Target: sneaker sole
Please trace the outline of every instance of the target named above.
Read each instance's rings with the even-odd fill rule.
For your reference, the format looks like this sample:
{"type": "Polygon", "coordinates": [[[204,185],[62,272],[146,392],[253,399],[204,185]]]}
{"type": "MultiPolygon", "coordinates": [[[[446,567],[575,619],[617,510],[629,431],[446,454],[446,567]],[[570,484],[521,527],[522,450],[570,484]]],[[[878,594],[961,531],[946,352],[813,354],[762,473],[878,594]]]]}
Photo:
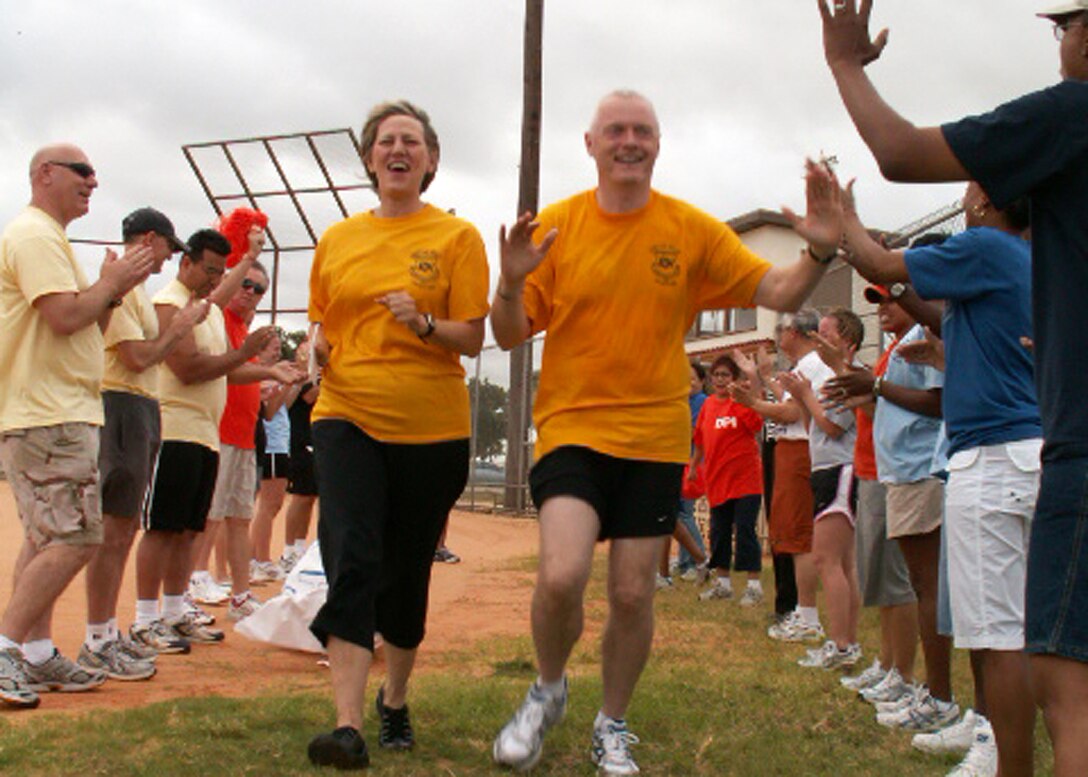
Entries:
{"type": "Polygon", "coordinates": [[[107,677],[104,673],[101,680],[89,683],[61,683],[55,682],[33,683],[28,683],[28,688],[36,693],[51,692],[74,693],[86,692],[94,690],[101,686],[106,681],[107,677]]]}
{"type": "Polygon", "coordinates": [[[542,746],[538,751],[522,761],[512,761],[501,759],[499,752],[499,740],[497,737],[493,745],[493,759],[496,764],[509,767],[517,771],[525,772],[533,769],[540,760],[543,754],[542,746]]]}
{"type": "Polygon", "coordinates": [[[140,681],[149,679],[155,675],[157,670],[153,665],[144,670],[137,672],[126,674],[112,671],[106,666],[90,666],[80,661],[76,661],[82,668],[89,671],[100,671],[106,673],[106,679],[120,681],[140,681]]]}
{"type": "Polygon", "coordinates": [[[12,707],[24,709],[30,709],[37,708],[40,704],[40,698],[34,693],[29,692],[15,693],[3,690],[0,690],[0,702],[12,707]]]}

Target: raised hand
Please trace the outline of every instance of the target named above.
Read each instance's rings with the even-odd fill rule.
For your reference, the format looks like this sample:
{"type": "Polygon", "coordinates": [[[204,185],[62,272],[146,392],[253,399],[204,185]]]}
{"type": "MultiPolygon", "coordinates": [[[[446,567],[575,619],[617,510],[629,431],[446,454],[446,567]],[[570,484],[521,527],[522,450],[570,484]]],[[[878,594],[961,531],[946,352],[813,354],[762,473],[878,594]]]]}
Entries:
{"type": "Polygon", "coordinates": [[[800,401],[803,396],[807,393],[811,393],[812,389],[810,380],[799,373],[786,371],[778,374],[777,379],[780,386],[794,397],[800,401]]]}
{"type": "Polygon", "coordinates": [[[520,287],[524,280],[543,260],[552,244],[558,235],[558,230],[554,228],[550,229],[538,246],[532,239],[533,235],[539,227],[539,222],[534,221],[531,213],[525,211],[508,231],[505,225],[501,225],[499,234],[502,280],[511,286],[520,287]]]}
{"type": "Polygon", "coordinates": [[[210,301],[206,299],[193,299],[184,307],[179,310],[169,321],[169,329],[176,332],[179,337],[187,333],[195,326],[205,320],[209,311],[210,301]]]}
{"type": "Polygon", "coordinates": [[[941,371],[945,371],[945,355],[943,341],[933,333],[931,328],[925,327],[925,340],[917,340],[900,345],[896,350],[905,360],[911,363],[931,366],[941,371]]]}
{"type": "Polygon", "coordinates": [[[274,327],[270,326],[264,326],[250,333],[246,338],[239,350],[242,351],[247,361],[262,352],[272,338],[276,336],[274,327]]]}
{"type": "Polygon", "coordinates": [[[250,228],[247,235],[248,245],[247,255],[251,258],[255,258],[262,252],[266,239],[266,232],[262,227],[255,225],[250,228]]]}
{"type": "Polygon", "coordinates": [[[808,242],[814,251],[823,257],[832,254],[838,249],[843,231],[842,191],[835,175],[826,161],[817,162],[806,158],[805,167],[806,213],[803,218],[787,207],[782,208],[783,215],[789,220],[794,231],[808,242]]]}
{"type": "Polygon", "coordinates": [[[821,388],[821,401],[824,405],[837,406],[842,406],[853,398],[862,398],[866,402],[871,401],[874,381],[874,376],[868,369],[854,366],[849,366],[847,371],[826,381],[821,388]]]}
{"type": "Polygon", "coordinates": [[[100,271],[100,278],[108,283],[114,291],[113,296],[119,299],[145,280],[155,267],[152,247],[141,244],[129,247],[120,258],[113,250],[107,248],[100,271]]]}
{"type": "Polygon", "coordinates": [[[860,6],[853,0],[835,0],[833,5],[829,7],[827,0],[816,0],[823,22],[823,41],[826,61],[832,69],[840,65],[851,65],[864,67],[879,57],[888,41],[889,32],[886,27],[874,38],[870,37],[869,28],[872,0],[861,0],[860,6]]]}
{"type": "Polygon", "coordinates": [[[774,359],[771,355],[765,344],[761,344],[757,349],[756,354],[757,373],[764,383],[769,383],[773,377],[774,365],[774,359]]]}
{"type": "Polygon", "coordinates": [[[741,372],[746,376],[754,383],[758,382],[760,376],[758,372],[756,363],[752,356],[737,347],[730,350],[730,356],[741,372]]]}
{"type": "Polygon", "coordinates": [[[847,364],[846,358],[841,348],[833,344],[817,332],[810,332],[807,336],[816,346],[817,353],[821,360],[830,368],[838,374],[844,371],[847,364]]]}

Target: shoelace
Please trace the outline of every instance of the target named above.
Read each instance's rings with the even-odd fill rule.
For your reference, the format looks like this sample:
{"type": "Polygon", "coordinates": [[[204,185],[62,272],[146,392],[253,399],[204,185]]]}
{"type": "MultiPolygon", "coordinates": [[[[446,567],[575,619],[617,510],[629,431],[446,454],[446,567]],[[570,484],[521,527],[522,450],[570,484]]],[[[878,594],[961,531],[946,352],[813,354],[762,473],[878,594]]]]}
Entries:
{"type": "Polygon", "coordinates": [[[398,709],[383,706],[383,713],[381,717],[381,736],[383,740],[388,741],[404,739],[410,739],[412,734],[406,707],[398,709]]]}
{"type": "Polygon", "coordinates": [[[628,730],[626,726],[620,727],[607,724],[601,738],[602,762],[625,763],[633,760],[629,750],[630,745],[639,743],[639,738],[628,730]]]}

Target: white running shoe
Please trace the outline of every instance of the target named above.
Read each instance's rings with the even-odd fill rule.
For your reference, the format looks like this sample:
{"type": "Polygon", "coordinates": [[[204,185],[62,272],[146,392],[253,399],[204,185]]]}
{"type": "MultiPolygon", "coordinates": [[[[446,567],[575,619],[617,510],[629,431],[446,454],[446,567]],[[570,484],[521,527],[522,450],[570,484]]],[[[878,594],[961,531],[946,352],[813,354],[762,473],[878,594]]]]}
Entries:
{"type": "Polygon", "coordinates": [[[768,636],[779,641],[789,642],[824,641],[826,636],[822,626],[818,623],[814,625],[808,625],[804,623],[799,613],[795,611],[785,619],[771,626],[768,630],[768,636]]]}
{"type": "Polygon", "coordinates": [[[969,751],[975,740],[975,730],[981,718],[973,709],[967,709],[959,721],[947,727],[932,733],[918,733],[912,739],[912,746],[916,749],[933,755],[956,754],[964,754],[969,751]]]}
{"type": "Polygon", "coordinates": [[[797,665],[808,668],[821,668],[826,670],[837,669],[853,666],[860,659],[860,648],[852,644],[844,649],[839,649],[833,640],[827,640],[821,648],[808,650],[805,656],[798,660],[797,665]]]}
{"type": "Polygon", "coordinates": [[[674,587],[674,583],[672,578],[668,576],[663,576],[657,573],[655,584],[655,590],[666,590],[674,587]]]}
{"type": "Polygon", "coordinates": [[[541,757],[544,734],[561,720],[565,713],[568,694],[567,680],[564,676],[563,694],[556,696],[549,695],[534,681],[521,705],[497,736],[493,745],[493,758],[496,763],[512,767],[519,771],[527,771],[533,768],[541,757]]]}
{"type": "Polygon", "coordinates": [[[747,608],[759,605],[763,600],[764,596],[761,589],[750,587],[746,587],[739,601],[739,606],[747,608]]]}
{"type": "Polygon", "coordinates": [[[840,679],[840,682],[843,687],[854,692],[860,692],[861,690],[873,687],[882,681],[888,673],[883,667],[878,659],[874,660],[870,666],[860,674],[853,676],[845,676],[840,679]]]}
{"type": "Polygon", "coordinates": [[[896,712],[877,713],[877,722],[886,727],[919,732],[932,732],[948,726],[959,717],[960,709],[954,700],[942,701],[933,697],[923,685],[920,695],[916,698],[916,703],[896,712]]]}
{"type": "Polygon", "coordinates": [[[301,553],[292,547],[285,548],[278,563],[280,568],[285,576],[290,573],[301,557],[301,553]]]}
{"type": "Polygon", "coordinates": [[[961,763],[949,773],[948,777],[996,777],[998,766],[998,757],[997,748],[990,723],[983,716],[978,716],[978,724],[975,729],[973,742],[969,751],[961,763]]]}
{"type": "Polygon", "coordinates": [[[209,576],[203,575],[191,578],[188,591],[194,601],[200,604],[215,606],[225,604],[230,595],[229,589],[225,589],[216,582],[209,576]]]}
{"type": "Polygon", "coordinates": [[[598,767],[598,774],[605,775],[623,776],[637,774],[640,770],[630,752],[630,745],[638,743],[638,737],[628,731],[625,721],[600,717],[600,725],[595,725],[593,732],[591,758],[598,767]]]}
{"type": "Polygon", "coordinates": [[[905,681],[897,669],[893,667],[887,672],[882,680],[876,684],[858,691],[860,697],[864,700],[873,704],[896,701],[912,693],[914,687],[905,681]]]}
{"type": "Polygon", "coordinates": [[[228,618],[233,621],[237,622],[247,617],[255,612],[260,608],[262,604],[260,600],[250,592],[246,592],[240,599],[232,596],[228,608],[228,618]]]}
{"type": "Polygon", "coordinates": [[[726,587],[722,585],[715,583],[700,593],[698,598],[702,601],[707,601],[719,599],[724,600],[728,600],[733,598],[733,591],[731,587],[726,587]]]}

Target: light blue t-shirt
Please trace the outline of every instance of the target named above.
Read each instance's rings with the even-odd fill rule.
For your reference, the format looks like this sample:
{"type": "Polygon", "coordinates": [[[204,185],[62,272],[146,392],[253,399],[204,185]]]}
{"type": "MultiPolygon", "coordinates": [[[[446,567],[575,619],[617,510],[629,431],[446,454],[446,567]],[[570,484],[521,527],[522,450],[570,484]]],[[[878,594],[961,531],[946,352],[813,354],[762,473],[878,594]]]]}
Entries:
{"type": "MultiPolygon", "coordinates": [[[[873,431],[878,477],[881,483],[896,484],[917,482],[930,476],[933,455],[942,423],[941,418],[927,416],[913,412],[882,397],[878,397],[874,420],[873,431]]],[[[884,377],[885,382],[906,388],[922,390],[941,388],[944,382],[943,374],[933,367],[908,363],[898,352],[898,346],[925,338],[923,327],[916,324],[903,336],[890,355],[884,377]]]]}
{"type": "Polygon", "coordinates": [[[281,405],[272,418],[263,420],[266,438],[265,452],[269,454],[289,454],[290,448],[290,422],[286,406],[281,405]]]}
{"type": "Polygon", "coordinates": [[[950,456],[959,451],[1042,436],[1034,383],[1032,353],[1020,343],[1021,336],[1032,337],[1031,304],[1031,261],[1029,245],[1024,240],[992,227],[972,227],[940,244],[913,248],[904,253],[909,277],[918,294],[926,299],[946,299],[942,328],[947,364],[942,404],[950,446],[950,456]]]}

